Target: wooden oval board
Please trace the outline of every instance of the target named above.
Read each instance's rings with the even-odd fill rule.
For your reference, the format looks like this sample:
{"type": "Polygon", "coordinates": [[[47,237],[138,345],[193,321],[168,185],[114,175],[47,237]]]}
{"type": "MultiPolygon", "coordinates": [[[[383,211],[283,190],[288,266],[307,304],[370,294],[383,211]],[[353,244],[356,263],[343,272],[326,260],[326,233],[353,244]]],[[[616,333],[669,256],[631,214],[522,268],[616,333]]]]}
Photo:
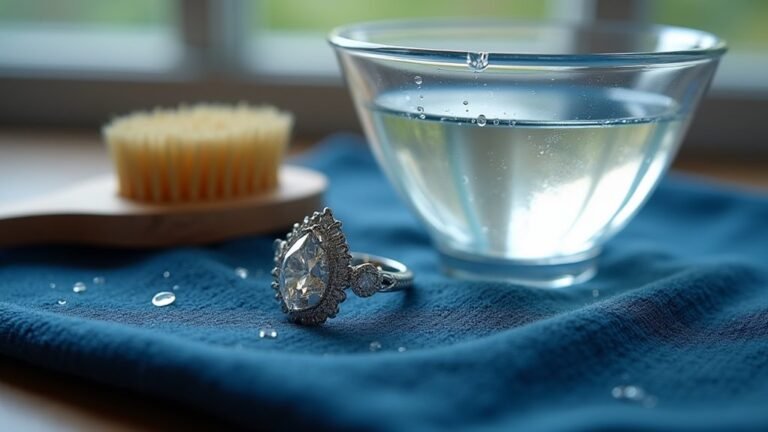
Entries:
{"type": "Polygon", "coordinates": [[[248,198],[214,202],[166,205],[149,204],[129,200],[118,196],[114,175],[98,177],[48,195],[25,201],[0,204],[0,247],[36,244],[80,244],[125,247],[156,247],[208,243],[244,235],[276,232],[286,230],[313,212],[322,208],[322,195],[328,184],[325,176],[313,170],[292,166],[282,166],[279,175],[279,187],[275,191],[248,198]]]}

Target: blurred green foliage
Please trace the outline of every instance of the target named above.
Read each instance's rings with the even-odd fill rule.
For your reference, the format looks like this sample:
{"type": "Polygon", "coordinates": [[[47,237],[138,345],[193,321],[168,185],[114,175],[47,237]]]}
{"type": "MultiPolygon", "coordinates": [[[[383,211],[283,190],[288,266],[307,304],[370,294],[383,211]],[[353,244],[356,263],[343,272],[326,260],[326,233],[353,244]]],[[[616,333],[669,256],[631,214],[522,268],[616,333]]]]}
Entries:
{"type": "Polygon", "coordinates": [[[482,0],[307,0],[250,0],[251,14],[253,26],[276,30],[302,30],[326,32],[338,25],[359,21],[400,18],[443,17],[473,17],[488,16],[530,18],[543,18],[549,15],[550,2],[543,0],[536,1],[528,0],[506,0],[500,1],[482,0]]]}
{"type": "Polygon", "coordinates": [[[723,1],[683,0],[663,0],[652,3],[651,19],[656,22],[696,28],[714,33],[719,36],[726,39],[732,49],[745,50],[764,49],[768,48],[768,0],[737,0],[723,1]]]}

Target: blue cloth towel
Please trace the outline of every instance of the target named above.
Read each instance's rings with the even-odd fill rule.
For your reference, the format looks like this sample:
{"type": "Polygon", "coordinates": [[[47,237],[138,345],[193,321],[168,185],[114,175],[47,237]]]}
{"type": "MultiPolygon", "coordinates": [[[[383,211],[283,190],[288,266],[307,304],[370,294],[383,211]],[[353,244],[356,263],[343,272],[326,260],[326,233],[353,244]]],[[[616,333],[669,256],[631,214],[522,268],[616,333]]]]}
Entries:
{"type": "Polygon", "coordinates": [[[244,427],[266,427],[390,431],[431,430],[768,430],[768,198],[676,177],[666,179],[643,210],[605,249],[597,278],[585,284],[561,290],[531,289],[499,283],[458,281],[442,275],[425,231],[392,191],[359,137],[339,134],[298,162],[323,170],[332,180],[326,199],[341,221],[352,249],[401,259],[415,270],[418,282],[412,292],[348,298],[337,317],[318,329],[288,324],[273,299],[270,281],[273,236],[244,238],[212,246],[149,251],[133,251],[62,247],[19,248],[0,251],[0,354],[124,389],[171,399],[244,427]],[[154,307],[150,300],[158,291],[173,291],[178,299],[169,307],[154,307]],[[279,333],[276,339],[259,338],[259,328],[271,325],[279,333]],[[76,295],[70,287],[79,280],[89,285],[87,291],[76,295]],[[251,271],[246,280],[235,275],[236,266],[251,271]],[[373,340],[382,344],[379,352],[369,350],[373,340]],[[93,284],[93,277],[105,277],[103,284],[93,284]]]}

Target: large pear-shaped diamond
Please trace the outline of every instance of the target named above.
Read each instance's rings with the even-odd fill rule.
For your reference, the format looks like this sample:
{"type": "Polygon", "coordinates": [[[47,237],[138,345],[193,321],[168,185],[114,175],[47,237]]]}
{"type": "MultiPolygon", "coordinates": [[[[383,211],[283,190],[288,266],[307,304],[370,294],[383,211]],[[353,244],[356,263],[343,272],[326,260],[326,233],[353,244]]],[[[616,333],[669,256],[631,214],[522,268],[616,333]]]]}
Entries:
{"type": "Polygon", "coordinates": [[[281,266],[279,286],[282,297],[288,309],[295,311],[305,310],[317,306],[320,302],[327,288],[329,271],[326,255],[319,238],[312,232],[308,232],[299,238],[290,246],[283,259],[281,266]]]}

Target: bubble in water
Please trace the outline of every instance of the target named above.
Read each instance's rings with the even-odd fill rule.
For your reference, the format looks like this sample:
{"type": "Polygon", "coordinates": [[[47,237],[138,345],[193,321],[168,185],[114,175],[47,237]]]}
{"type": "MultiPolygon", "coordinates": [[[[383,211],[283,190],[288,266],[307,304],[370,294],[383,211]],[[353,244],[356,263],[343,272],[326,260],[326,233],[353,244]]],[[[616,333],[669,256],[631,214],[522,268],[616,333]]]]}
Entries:
{"type": "Polygon", "coordinates": [[[55,284],[57,283],[49,283],[49,287],[52,289],[55,289],[57,285],[55,284]]]}
{"type": "Polygon", "coordinates": [[[481,229],[483,233],[488,233],[490,230],[488,226],[483,226],[481,229]]]}
{"type": "Polygon", "coordinates": [[[423,81],[422,77],[417,75],[417,76],[414,77],[414,82],[416,85],[420,85],[424,82],[423,81]]]}
{"type": "Polygon", "coordinates": [[[401,353],[406,352],[407,350],[407,348],[403,346],[399,347],[398,347],[397,351],[401,353]]]}
{"type": "Polygon", "coordinates": [[[422,113],[422,114],[419,115],[419,118],[423,120],[426,118],[426,115],[422,113]]]}
{"type": "Polygon", "coordinates": [[[595,298],[599,297],[600,293],[598,289],[593,289],[592,292],[592,297],[595,298]]]}
{"type": "Polygon", "coordinates": [[[173,285],[172,288],[173,291],[175,291],[179,289],[181,287],[178,285],[173,285]]]}
{"type": "Polygon", "coordinates": [[[471,53],[467,53],[467,57],[466,62],[470,69],[476,72],[484,71],[488,66],[489,62],[489,54],[486,52],[479,52],[475,53],[469,52],[471,53]]]}
{"type": "Polygon", "coordinates": [[[466,176],[462,176],[462,183],[466,185],[467,184],[469,183],[469,178],[466,176]]]}
{"type": "Polygon", "coordinates": [[[473,124],[477,123],[477,119],[473,118],[471,120],[472,125],[473,124]]]}
{"type": "Polygon", "coordinates": [[[466,106],[470,103],[466,100],[465,100],[461,103],[466,106]]]}
{"type": "Polygon", "coordinates": [[[170,278],[171,274],[169,270],[168,272],[167,270],[162,273],[163,278],[170,278]]]}
{"type": "Polygon", "coordinates": [[[494,119],[493,122],[494,125],[499,125],[500,121],[499,119],[494,119]]]}
{"type": "Polygon", "coordinates": [[[487,120],[485,116],[481,114],[477,117],[477,125],[481,127],[485,126],[487,124],[487,120]]]}
{"type": "Polygon", "coordinates": [[[95,285],[101,285],[105,283],[106,281],[105,277],[99,276],[97,276],[92,279],[92,280],[95,285]]]}
{"type": "Polygon", "coordinates": [[[419,99],[422,100],[424,99],[424,96],[423,95],[419,95],[419,99]]]}
{"type": "Polygon", "coordinates": [[[238,267],[234,269],[234,271],[236,276],[242,279],[246,279],[248,277],[249,273],[247,269],[242,267],[238,267]]]}
{"type": "Polygon", "coordinates": [[[176,298],[175,294],[171,292],[163,291],[165,292],[160,292],[154,295],[152,299],[152,304],[157,307],[162,307],[170,305],[174,303],[176,298]]]}
{"type": "Polygon", "coordinates": [[[378,341],[372,341],[369,345],[369,350],[372,352],[378,351],[382,349],[382,344],[378,341]]]}
{"type": "Polygon", "coordinates": [[[263,339],[274,339],[278,337],[278,333],[277,330],[270,326],[266,326],[259,329],[259,337],[263,339]]]}
{"type": "Polygon", "coordinates": [[[57,304],[61,306],[66,305],[67,303],[67,301],[63,299],[61,299],[57,301],[57,304]]]}
{"type": "Polygon", "coordinates": [[[87,286],[82,282],[76,282],[73,286],[72,288],[73,292],[77,293],[81,293],[86,291],[87,290],[87,286]]]}

